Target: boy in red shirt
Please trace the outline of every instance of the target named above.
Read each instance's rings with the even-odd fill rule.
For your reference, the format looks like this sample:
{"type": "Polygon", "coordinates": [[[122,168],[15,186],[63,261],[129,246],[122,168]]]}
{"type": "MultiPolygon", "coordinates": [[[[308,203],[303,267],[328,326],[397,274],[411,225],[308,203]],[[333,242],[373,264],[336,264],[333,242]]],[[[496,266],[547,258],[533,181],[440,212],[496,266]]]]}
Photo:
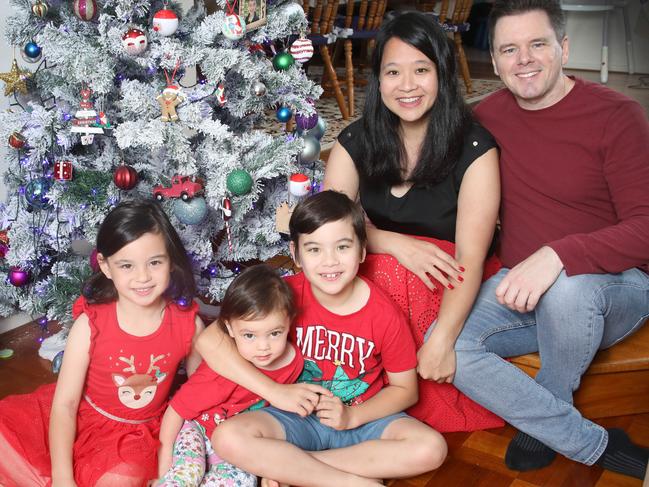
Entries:
{"type": "Polygon", "coordinates": [[[446,456],[446,443],[439,433],[402,412],[417,401],[416,358],[414,343],[404,317],[393,302],[371,282],[357,276],[358,268],[365,256],[366,235],[364,218],[358,206],[341,193],[324,190],[296,206],[290,221],[291,253],[304,272],[287,279],[295,294],[298,316],[292,329],[293,339],[304,356],[306,365],[300,380],[312,383],[290,386],[278,385],[239,361],[216,327],[210,327],[199,339],[198,348],[210,367],[264,397],[275,407],[239,415],[220,426],[214,434],[215,450],[227,461],[249,472],[287,484],[307,486],[354,485],[378,485],[373,479],[412,476],[437,468],[446,456]]]}

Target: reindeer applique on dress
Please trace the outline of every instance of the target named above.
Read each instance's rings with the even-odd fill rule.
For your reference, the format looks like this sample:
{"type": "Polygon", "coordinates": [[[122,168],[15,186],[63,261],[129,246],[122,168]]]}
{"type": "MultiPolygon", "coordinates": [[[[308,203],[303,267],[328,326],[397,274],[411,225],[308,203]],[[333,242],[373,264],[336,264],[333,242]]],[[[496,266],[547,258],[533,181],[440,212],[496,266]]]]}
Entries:
{"type": "Polygon", "coordinates": [[[160,371],[159,367],[154,364],[164,358],[165,354],[156,356],[150,353],[150,360],[149,367],[145,373],[137,374],[135,363],[135,356],[125,357],[117,357],[122,361],[126,363],[129,367],[124,368],[122,372],[133,372],[130,376],[113,373],[112,378],[114,383],[117,387],[118,397],[121,403],[126,406],[133,409],[139,409],[145,407],[154,399],[158,385],[166,379],[167,374],[160,371]]]}

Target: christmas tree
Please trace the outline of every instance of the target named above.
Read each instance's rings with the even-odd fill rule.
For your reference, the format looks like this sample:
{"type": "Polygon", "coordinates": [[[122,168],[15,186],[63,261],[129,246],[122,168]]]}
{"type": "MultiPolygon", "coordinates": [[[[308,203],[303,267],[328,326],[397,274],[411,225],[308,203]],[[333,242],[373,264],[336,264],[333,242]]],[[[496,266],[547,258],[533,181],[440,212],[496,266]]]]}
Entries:
{"type": "MultiPolygon", "coordinates": [[[[97,268],[93,246],[98,226],[108,211],[123,199],[158,198],[181,236],[193,261],[201,295],[217,301],[241,266],[286,252],[286,242],[276,228],[276,210],[288,199],[289,176],[305,172],[313,182],[324,122],[315,112],[314,103],[322,89],[307,78],[301,65],[289,54],[290,46],[307,27],[303,9],[297,4],[280,0],[235,2],[219,0],[208,5],[199,0],[190,5],[143,0],[12,0],[12,15],[7,21],[6,36],[24,61],[14,63],[11,71],[0,75],[12,107],[0,116],[0,138],[9,144],[9,170],[3,175],[9,198],[0,207],[0,317],[20,310],[69,323],[71,304],[80,293],[81,283],[97,268]],[[281,130],[271,133],[257,128],[271,117],[281,130]],[[298,130],[287,130],[292,124],[293,119],[298,130]]],[[[297,195],[304,191],[304,180],[297,177],[297,195]]],[[[303,37],[298,61],[305,62],[303,37]]]]}

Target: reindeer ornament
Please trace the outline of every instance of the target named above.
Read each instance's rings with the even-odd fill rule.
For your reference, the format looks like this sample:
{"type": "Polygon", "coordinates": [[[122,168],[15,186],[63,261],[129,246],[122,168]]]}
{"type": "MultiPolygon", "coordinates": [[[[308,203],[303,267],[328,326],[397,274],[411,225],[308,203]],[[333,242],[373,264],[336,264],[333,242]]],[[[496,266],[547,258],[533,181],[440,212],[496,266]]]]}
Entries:
{"type": "Polygon", "coordinates": [[[158,385],[165,380],[168,374],[160,372],[160,368],[154,364],[165,356],[163,355],[155,356],[151,353],[149,367],[146,373],[142,374],[137,373],[135,365],[135,358],[133,354],[129,358],[123,357],[118,358],[129,366],[122,371],[134,373],[128,377],[120,374],[112,374],[113,383],[117,386],[118,397],[121,403],[127,407],[133,409],[139,409],[148,405],[154,399],[158,385]]]}

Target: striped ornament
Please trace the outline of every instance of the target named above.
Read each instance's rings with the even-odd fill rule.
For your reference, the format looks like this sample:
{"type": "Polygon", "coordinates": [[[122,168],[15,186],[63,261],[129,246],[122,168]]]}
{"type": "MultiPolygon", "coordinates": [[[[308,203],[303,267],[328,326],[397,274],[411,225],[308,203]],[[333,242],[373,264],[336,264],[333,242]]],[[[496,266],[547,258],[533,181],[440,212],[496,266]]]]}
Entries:
{"type": "Polygon", "coordinates": [[[302,64],[310,60],[313,55],[314,51],[313,44],[311,40],[306,38],[299,38],[294,41],[289,50],[290,54],[293,56],[296,61],[302,64]]]}
{"type": "Polygon", "coordinates": [[[96,15],[97,11],[97,5],[96,0],[74,0],[73,7],[74,14],[80,19],[85,21],[89,21],[93,19],[96,15]]]}

